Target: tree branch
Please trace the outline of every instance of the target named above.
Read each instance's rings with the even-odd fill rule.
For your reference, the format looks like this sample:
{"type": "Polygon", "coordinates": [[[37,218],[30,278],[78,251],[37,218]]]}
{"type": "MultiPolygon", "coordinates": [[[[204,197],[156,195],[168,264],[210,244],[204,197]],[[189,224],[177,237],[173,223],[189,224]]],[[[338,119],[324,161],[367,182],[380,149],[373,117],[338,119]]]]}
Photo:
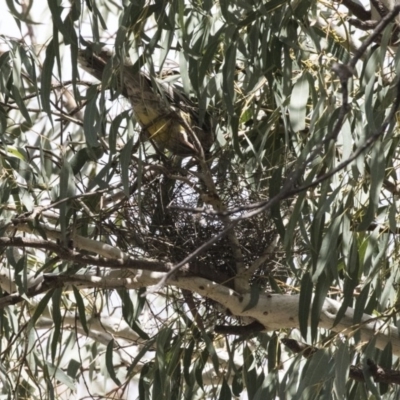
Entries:
{"type": "MultiPolygon", "coordinates": [[[[256,305],[250,309],[246,309],[251,300],[251,294],[242,295],[227,287],[200,277],[193,277],[171,276],[168,282],[171,285],[200,294],[221,304],[235,316],[251,318],[264,326],[264,330],[269,331],[293,328],[298,328],[299,300],[298,296],[275,294],[261,294],[256,305]]],[[[54,288],[59,288],[74,285],[80,288],[125,289],[135,289],[157,285],[164,274],[141,270],[134,271],[125,269],[117,270],[105,271],[103,276],[73,275],[73,276],[49,274],[44,274],[35,287],[30,287],[25,296],[32,297],[54,288]]],[[[327,298],[322,307],[319,327],[352,336],[355,332],[359,332],[362,342],[375,338],[377,348],[384,349],[388,342],[392,342],[393,354],[400,356],[400,337],[397,327],[387,324],[379,319],[366,314],[362,316],[359,324],[354,325],[354,309],[348,308],[341,320],[335,325],[336,317],[341,307],[341,303],[332,299],[327,298]]],[[[16,304],[27,299],[18,293],[13,293],[0,299],[0,309],[12,304],[16,304]]]]}
{"type": "Polygon", "coordinates": [[[8,247],[33,248],[50,251],[58,255],[63,260],[65,260],[80,264],[97,266],[111,268],[130,268],[161,272],[169,272],[170,270],[169,264],[156,261],[142,260],[134,260],[130,258],[123,259],[102,259],[87,255],[84,255],[70,248],[65,247],[59,243],[55,243],[45,240],[33,238],[13,237],[0,237],[0,247],[8,247]]]}

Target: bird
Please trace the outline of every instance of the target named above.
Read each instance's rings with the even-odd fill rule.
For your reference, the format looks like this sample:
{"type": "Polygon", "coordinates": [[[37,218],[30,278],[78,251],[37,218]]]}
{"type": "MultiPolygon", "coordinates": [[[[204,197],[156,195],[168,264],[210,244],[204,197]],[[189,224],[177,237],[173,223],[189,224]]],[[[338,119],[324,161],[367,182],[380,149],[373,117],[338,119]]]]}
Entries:
{"type": "Polygon", "coordinates": [[[145,73],[136,69],[129,60],[119,61],[109,48],[103,47],[96,51],[99,46],[95,46],[92,42],[85,41],[86,49],[78,48],[78,61],[81,67],[101,82],[106,67],[112,67],[113,76],[117,78],[117,85],[120,93],[130,101],[136,120],[141,126],[146,138],[150,140],[160,152],[167,150],[174,155],[185,157],[207,154],[214,140],[210,119],[208,113],[200,125],[198,109],[195,104],[183,93],[169,85],[159,84],[154,87],[152,79],[145,73]]]}

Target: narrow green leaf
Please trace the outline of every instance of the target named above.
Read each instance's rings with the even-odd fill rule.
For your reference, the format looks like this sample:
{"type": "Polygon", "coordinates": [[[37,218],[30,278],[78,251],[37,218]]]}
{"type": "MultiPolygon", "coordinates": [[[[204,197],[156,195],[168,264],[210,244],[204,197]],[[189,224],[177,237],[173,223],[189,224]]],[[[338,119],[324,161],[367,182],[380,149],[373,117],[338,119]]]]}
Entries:
{"type": "Polygon", "coordinates": [[[41,78],[41,92],[40,90],[42,108],[48,115],[50,123],[53,123],[52,118],[51,112],[52,112],[50,101],[51,96],[50,96],[52,84],[52,76],[55,58],[54,45],[53,41],[50,41],[46,49],[46,56],[43,64],[43,68],[41,78]]]}
{"type": "MultiPolygon", "coordinates": [[[[392,369],[392,358],[393,354],[392,343],[389,341],[382,352],[379,359],[379,363],[380,367],[390,369],[392,369]]],[[[379,387],[379,391],[381,395],[383,395],[388,392],[390,388],[388,384],[382,383],[380,383],[379,387]]]]}
{"type": "Polygon", "coordinates": [[[71,166],[68,161],[65,161],[62,166],[60,173],[60,199],[66,199],[70,197],[75,195],[75,186],[74,175],[71,166]]]}
{"type": "MultiPolygon", "coordinates": [[[[368,284],[366,285],[365,285],[357,299],[356,302],[354,310],[353,323],[355,325],[359,324],[365,311],[365,307],[367,302],[370,295],[370,285],[368,284]]],[[[355,342],[358,343],[360,340],[360,332],[357,330],[354,335],[355,342]]]]}
{"type": "Polygon", "coordinates": [[[147,363],[142,367],[141,371],[138,384],[139,392],[139,399],[143,400],[142,399],[146,400],[150,399],[150,386],[151,370],[151,363],[147,363]]]}
{"type": "Polygon", "coordinates": [[[264,378],[260,386],[260,384],[257,385],[257,390],[253,398],[253,400],[263,400],[267,399],[268,389],[268,382],[266,378],[264,378]]]}
{"type": "Polygon", "coordinates": [[[88,326],[87,325],[86,312],[84,303],[79,291],[75,286],[72,286],[72,287],[77,305],[78,309],[79,316],[79,320],[82,325],[82,327],[87,335],[89,334],[88,326]]]}
{"type": "Polygon", "coordinates": [[[280,368],[281,360],[281,351],[280,342],[277,335],[273,334],[270,340],[269,340],[267,352],[268,354],[268,371],[270,372],[276,369],[280,368]]]}
{"type": "Polygon", "coordinates": [[[104,167],[100,169],[99,173],[93,178],[90,180],[87,189],[88,193],[90,191],[97,186],[101,189],[106,189],[110,187],[109,183],[111,180],[115,175],[118,164],[117,164],[111,159],[108,163],[104,165],[104,167]]]}
{"type": "Polygon", "coordinates": [[[94,85],[89,88],[87,92],[88,102],[85,109],[84,116],[83,127],[84,125],[84,132],[86,140],[88,146],[94,148],[99,147],[98,138],[98,134],[100,131],[100,126],[101,120],[100,115],[97,108],[97,85],[94,85]]]}
{"type": "MultiPolygon", "coordinates": [[[[282,241],[284,240],[285,236],[285,227],[282,218],[280,208],[280,204],[278,201],[271,209],[271,216],[275,224],[282,241]]],[[[271,198],[278,194],[281,188],[282,176],[282,168],[277,168],[273,173],[269,187],[269,193],[271,198]]]]}
{"type": "Polygon", "coordinates": [[[71,167],[73,175],[77,175],[81,171],[83,167],[87,162],[99,160],[104,154],[104,150],[101,146],[94,148],[86,147],[78,150],[68,162],[71,167]]]}
{"type": "Polygon", "coordinates": [[[116,375],[115,370],[113,363],[114,342],[113,338],[108,344],[107,346],[105,358],[106,360],[106,367],[109,374],[112,380],[119,386],[121,386],[121,382],[119,380],[116,375]]]}
{"type": "Polygon", "coordinates": [[[225,55],[225,59],[223,67],[223,91],[224,101],[228,112],[232,117],[235,113],[235,109],[234,105],[235,101],[235,95],[234,84],[236,69],[236,43],[232,41],[227,50],[225,55]]]}
{"type": "Polygon", "coordinates": [[[299,301],[299,326],[301,334],[304,339],[307,339],[307,333],[309,320],[311,301],[312,303],[313,285],[311,276],[307,271],[303,276],[301,282],[299,301]]]}
{"type": "MultiPolygon", "coordinates": [[[[60,178],[59,199],[67,199],[75,195],[75,182],[73,173],[72,169],[70,165],[67,161],[64,161],[60,173],[60,178]]],[[[70,216],[68,214],[69,206],[67,201],[63,201],[59,206],[60,212],[60,226],[63,239],[63,244],[66,245],[67,243],[67,230],[70,216]]]]}
{"type": "Polygon", "coordinates": [[[207,349],[204,349],[201,353],[200,355],[194,363],[192,370],[192,372],[194,376],[194,380],[200,388],[204,390],[204,386],[203,381],[204,370],[208,357],[208,353],[207,349]]]}
{"type": "Polygon", "coordinates": [[[152,388],[152,398],[153,400],[157,400],[163,398],[163,393],[165,393],[164,385],[166,380],[166,376],[161,376],[160,371],[159,369],[155,369],[153,373],[154,379],[153,377],[152,388]]]}
{"type": "Polygon", "coordinates": [[[251,351],[246,344],[243,351],[243,375],[248,396],[249,399],[253,399],[255,394],[257,390],[257,374],[255,361],[251,351]]]}
{"type": "Polygon", "coordinates": [[[125,121],[128,125],[128,120],[131,119],[131,112],[130,110],[126,110],[115,117],[112,122],[110,126],[109,135],[108,141],[110,150],[110,157],[116,153],[116,146],[119,129],[121,128],[122,121],[125,121]]]}
{"type": "Polygon", "coordinates": [[[307,367],[303,370],[301,382],[299,389],[293,399],[300,400],[298,399],[304,398],[305,389],[312,386],[317,386],[324,382],[328,381],[332,372],[330,366],[332,363],[329,353],[328,349],[319,349],[307,362],[307,367]]]}
{"type": "Polygon", "coordinates": [[[76,387],[74,382],[64,371],[53,364],[49,362],[46,362],[46,366],[48,370],[48,374],[54,379],[67,387],[71,390],[75,391],[76,387]]]}
{"type": "Polygon", "coordinates": [[[188,347],[184,350],[183,364],[184,370],[184,377],[187,385],[193,385],[193,381],[191,378],[190,371],[192,364],[192,358],[195,344],[195,340],[191,340],[188,347]]]}
{"type": "Polygon", "coordinates": [[[329,289],[332,282],[327,273],[321,274],[319,278],[315,287],[314,299],[313,299],[311,311],[311,336],[314,344],[317,339],[318,327],[320,318],[320,314],[326,297],[329,289]]]}
{"type": "Polygon", "coordinates": [[[27,328],[28,331],[32,329],[35,325],[35,324],[38,319],[43,313],[54,293],[55,289],[53,289],[48,292],[45,295],[40,301],[35,310],[33,315],[29,321],[27,328]]]}
{"type": "Polygon", "coordinates": [[[101,12],[98,8],[96,2],[92,2],[93,12],[93,13],[95,16],[97,22],[97,18],[99,19],[101,26],[102,29],[106,31],[108,30],[106,23],[103,17],[101,12]]]}
{"type": "Polygon", "coordinates": [[[12,89],[12,94],[14,99],[18,106],[21,113],[29,126],[32,126],[32,121],[28,111],[22,99],[18,89],[13,85],[11,91],[12,89]]]}
{"type": "Polygon", "coordinates": [[[219,371],[219,359],[216,353],[215,346],[214,348],[213,342],[208,334],[203,330],[202,329],[201,333],[204,340],[206,344],[206,346],[208,353],[211,358],[213,365],[214,368],[216,372],[219,371]]]}
{"type": "Polygon", "coordinates": [[[338,399],[345,398],[346,392],[346,385],[348,381],[348,374],[350,366],[350,355],[347,342],[343,342],[339,344],[339,346],[335,358],[335,379],[334,386],[336,395],[338,399]]]}
{"type": "Polygon", "coordinates": [[[17,284],[19,292],[22,294],[26,293],[28,289],[27,274],[27,259],[25,251],[20,258],[18,260],[15,267],[15,283],[17,284]]]}
{"type": "Polygon", "coordinates": [[[253,308],[257,305],[258,302],[261,289],[259,285],[254,284],[251,286],[250,293],[250,297],[249,301],[245,306],[243,310],[243,312],[247,311],[253,308]]]}
{"type": "Polygon", "coordinates": [[[336,251],[339,233],[340,226],[342,219],[341,217],[337,217],[331,223],[328,230],[323,237],[322,243],[319,251],[316,268],[314,273],[312,277],[312,281],[315,282],[317,281],[321,273],[325,270],[327,265],[332,259],[336,251]]]}
{"type": "Polygon", "coordinates": [[[237,373],[233,376],[232,383],[232,394],[238,398],[243,390],[244,385],[243,384],[243,375],[239,373],[237,373]]]}
{"type": "Polygon", "coordinates": [[[165,372],[166,352],[168,347],[169,347],[172,336],[172,330],[167,327],[163,329],[157,334],[156,343],[157,352],[156,350],[156,356],[158,367],[158,369],[162,371],[163,373],[165,372]]]}
{"type": "Polygon", "coordinates": [[[149,339],[149,335],[141,328],[140,324],[136,321],[132,321],[130,325],[133,330],[138,334],[141,339],[147,340],[149,339]]]}
{"type": "Polygon", "coordinates": [[[67,371],[68,377],[69,375],[72,379],[76,379],[77,377],[78,371],[79,371],[81,367],[81,363],[75,360],[76,359],[71,359],[68,364],[67,371]]]}
{"type": "Polygon", "coordinates": [[[354,291],[356,287],[359,283],[358,278],[358,270],[357,266],[359,265],[359,261],[357,258],[358,254],[356,246],[354,240],[352,248],[352,252],[351,253],[355,258],[349,260],[349,265],[355,264],[355,265],[344,278],[343,300],[335,319],[333,326],[340,322],[346,311],[348,307],[352,307],[354,299],[354,291]]]}
{"type": "Polygon", "coordinates": [[[130,138],[124,147],[121,151],[120,159],[121,169],[121,177],[123,185],[123,188],[126,196],[129,197],[130,192],[129,177],[129,168],[131,160],[133,143],[133,138],[130,138]]]}
{"type": "Polygon", "coordinates": [[[223,380],[220,391],[219,398],[217,399],[222,400],[231,400],[232,398],[231,390],[230,390],[229,386],[226,381],[224,377],[223,380]]]}
{"type": "MultiPolygon", "coordinates": [[[[169,351],[169,360],[167,368],[167,376],[171,377],[177,374],[177,369],[180,369],[180,362],[182,350],[182,340],[180,336],[179,336],[174,340],[172,348],[169,351]]],[[[180,376],[180,371],[179,374],[180,376]]]]}
{"type": "Polygon", "coordinates": [[[223,25],[216,33],[215,35],[211,36],[208,43],[204,53],[201,59],[201,63],[199,69],[199,81],[201,85],[208,70],[211,66],[214,61],[215,55],[220,44],[221,36],[225,32],[225,28],[223,25]]]}
{"type": "Polygon", "coordinates": [[[61,313],[61,299],[62,289],[59,288],[54,291],[52,298],[52,314],[54,325],[53,333],[52,337],[51,348],[52,362],[54,363],[56,359],[58,346],[58,342],[60,337],[61,331],[62,318],[61,313]]]}
{"type": "Polygon", "coordinates": [[[384,146],[381,142],[375,144],[372,150],[371,159],[371,184],[369,192],[370,196],[369,198],[369,202],[367,211],[357,229],[359,231],[363,231],[367,229],[373,221],[375,217],[376,210],[379,204],[379,200],[384,179],[385,175],[385,170],[386,164],[384,146]]]}

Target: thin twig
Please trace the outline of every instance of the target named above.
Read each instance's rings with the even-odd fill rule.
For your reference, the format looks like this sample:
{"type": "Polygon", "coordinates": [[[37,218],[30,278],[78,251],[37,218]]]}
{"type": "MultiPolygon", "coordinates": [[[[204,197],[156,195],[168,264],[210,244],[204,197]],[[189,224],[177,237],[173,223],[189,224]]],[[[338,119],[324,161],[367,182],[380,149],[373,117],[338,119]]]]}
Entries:
{"type": "MultiPolygon", "coordinates": [[[[51,242],[47,240],[34,238],[25,238],[17,236],[15,237],[0,237],[0,248],[5,247],[33,248],[50,251],[58,255],[61,259],[80,264],[97,266],[111,268],[129,268],[145,270],[157,272],[169,272],[170,268],[168,264],[163,262],[144,260],[135,260],[128,258],[123,260],[111,259],[106,259],[95,257],[88,255],[83,255],[72,248],[63,247],[60,243],[51,242]]],[[[71,241],[71,247],[73,247],[73,241],[71,241]]]]}

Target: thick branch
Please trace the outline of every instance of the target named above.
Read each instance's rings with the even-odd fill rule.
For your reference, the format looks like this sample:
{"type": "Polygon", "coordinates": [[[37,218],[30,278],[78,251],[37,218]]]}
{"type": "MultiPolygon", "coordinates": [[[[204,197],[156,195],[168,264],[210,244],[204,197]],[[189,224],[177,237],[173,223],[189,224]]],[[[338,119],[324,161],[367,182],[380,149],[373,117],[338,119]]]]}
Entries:
{"type": "MultiPolygon", "coordinates": [[[[210,298],[218,302],[228,309],[232,314],[238,317],[247,317],[257,321],[264,326],[264,330],[269,331],[299,327],[298,315],[299,297],[290,295],[272,294],[259,295],[258,303],[252,308],[245,310],[251,299],[251,294],[241,295],[229,288],[199,277],[173,277],[169,279],[168,283],[180,288],[198,293],[203,296],[210,298]]],[[[72,285],[82,288],[92,287],[107,289],[117,288],[134,289],[156,285],[165,274],[146,271],[133,271],[124,269],[120,271],[114,270],[105,272],[103,277],[82,275],[65,276],[44,274],[42,280],[36,287],[29,288],[27,296],[31,297],[55,287],[64,287],[72,285]]],[[[349,308],[339,323],[333,326],[342,303],[327,298],[321,310],[319,327],[352,336],[358,330],[362,341],[367,341],[375,337],[377,347],[382,349],[391,341],[394,354],[400,356],[400,337],[397,327],[388,325],[369,315],[364,314],[359,324],[354,326],[354,310],[349,308]]],[[[23,301],[23,297],[18,294],[13,294],[0,299],[0,308],[23,301]]]]}

